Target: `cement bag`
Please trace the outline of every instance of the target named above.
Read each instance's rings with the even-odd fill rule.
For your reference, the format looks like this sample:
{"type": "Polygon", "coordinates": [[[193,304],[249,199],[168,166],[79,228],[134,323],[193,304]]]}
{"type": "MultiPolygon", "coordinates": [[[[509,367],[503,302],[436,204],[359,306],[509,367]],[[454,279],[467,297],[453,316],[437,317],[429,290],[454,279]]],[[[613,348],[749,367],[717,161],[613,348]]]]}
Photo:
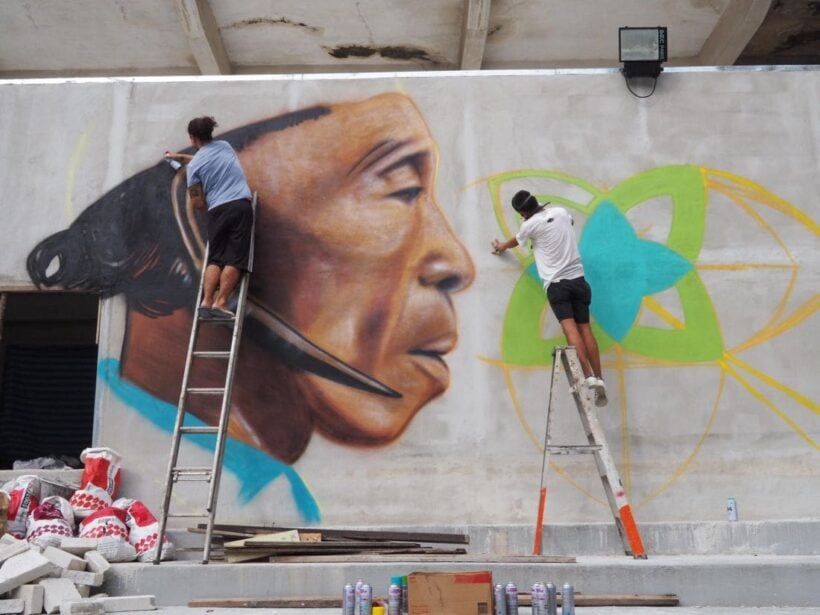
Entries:
{"type": "Polygon", "coordinates": [[[70,501],[77,519],[83,519],[96,511],[110,506],[119,487],[121,471],[121,456],[112,449],[104,447],[85,449],[81,454],[80,459],[84,464],[84,468],[81,483],[81,488],[75,492],[70,501]]]}
{"type": "Polygon", "coordinates": [[[31,513],[39,504],[40,490],[40,482],[37,476],[25,475],[17,478],[4,486],[3,490],[8,493],[10,500],[7,515],[7,532],[18,539],[25,539],[27,519],[31,513]]]}
{"type": "Polygon", "coordinates": [[[47,498],[36,508],[32,512],[27,521],[27,531],[26,538],[28,542],[38,545],[44,549],[49,546],[59,547],[63,537],[73,537],[73,516],[71,507],[68,501],[58,496],[52,496],[47,498]]]}
{"type": "MultiPolygon", "coordinates": [[[[138,560],[142,562],[154,561],[157,553],[158,527],[158,521],[143,502],[121,497],[113,505],[126,510],[126,524],[129,530],[129,542],[135,547],[138,560]]],[[[161,561],[174,559],[175,553],[175,546],[164,535],[161,556],[161,561]]]]}
{"type": "Polygon", "coordinates": [[[125,522],[126,514],[125,510],[109,506],[93,513],[80,522],[79,531],[79,537],[98,539],[97,551],[110,562],[133,561],[136,557],[136,550],[128,541],[128,529],[125,522]]]}

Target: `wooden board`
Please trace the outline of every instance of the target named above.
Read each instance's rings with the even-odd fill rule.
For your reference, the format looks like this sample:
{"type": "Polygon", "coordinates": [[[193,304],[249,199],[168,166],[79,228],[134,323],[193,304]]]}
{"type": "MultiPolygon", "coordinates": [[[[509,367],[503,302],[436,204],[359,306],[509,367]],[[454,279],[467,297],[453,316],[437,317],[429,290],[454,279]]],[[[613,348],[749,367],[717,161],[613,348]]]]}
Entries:
{"type": "Polygon", "coordinates": [[[354,553],[347,555],[298,555],[272,554],[270,561],[277,563],[337,563],[422,562],[445,563],[478,563],[482,564],[503,563],[534,563],[569,564],[576,563],[576,557],[564,556],[497,556],[462,554],[393,553],[354,553]]]}
{"type": "MultiPolygon", "coordinates": [[[[420,532],[389,531],[367,530],[335,529],[312,527],[308,528],[298,527],[252,526],[224,524],[216,524],[214,528],[214,534],[239,538],[243,536],[290,530],[296,530],[300,532],[313,532],[322,534],[324,540],[340,539],[345,540],[410,541],[417,542],[463,544],[469,544],[469,536],[465,534],[420,532]]],[[[195,528],[189,528],[189,531],[204,532],[206,525],[200,524],[195,528]]]]}

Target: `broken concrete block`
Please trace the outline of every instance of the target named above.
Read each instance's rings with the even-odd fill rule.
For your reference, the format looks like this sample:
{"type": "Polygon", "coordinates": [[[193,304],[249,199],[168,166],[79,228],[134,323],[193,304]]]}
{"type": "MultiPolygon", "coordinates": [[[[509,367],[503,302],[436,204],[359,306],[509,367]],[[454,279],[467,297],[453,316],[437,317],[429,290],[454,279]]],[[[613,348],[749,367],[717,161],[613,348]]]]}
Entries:
{"type": "Polygon", "coordinates": [[[61,539],[60,548],[64,551],[82,557],[85,553],[96,549],[98,543],[97,539],[74,537],[65,537],[61,539]]]}
{"type": "Polygon", "coordinates": [[[28,550],[7,560],[0,570],[0,595],[15,589],[50,573],[55,565],[46,558],[32,550],[28,550]]]}
{"type": "Polygon", "coordinates": [[[96,595],[94,599],[102,603],[106,613],[111,613],[127,611],[131,611],[156,610],[156,599],[154,595],[141,595],[137,596],[128,596],[106,597],[102,598],[96,595]]]}
{"type": "Polygon", "coordinates": [[[86,569],[86,560],[49,545],[43,552],[43,555],[55,564],[64,569],[82,571],[86,569]]]}
{"type": "Polygon", "coordinates": [[[24,541],[20,541],[13,538],[14,542],[10,542],[0,545],[0,563],[5,561],[30,549],[30,547],[28,543],[24,541]]]}
{"type": "Polygon", "coordinates": [[[5,600],[0,600],[0,615],[20,615],[23,613],[25,605],[24,601],[19,599],[9,599],[5,600]]]}
{"type": "Polygon", "coordinates": [[[42,613],[43,607],[43,599],[44,591],[42,586],[33,584],[27,584],[18,588],[12,592],[11,597],[23,600],[25,605],[23,615],[36,615],[42,613]]]}
{"type": "Polygon", "coordinates": [[[98,601],[94,599],[82,599],[77,601],[63,601],[59,608],[60,615],[103,615],[105,611],[102,604],[98,601]]]}
{"type": "Polygon", "coordinates": [[[63,601],[77,601],[82,598],[71,580],[66,578],[50,578],[41,580],[39,583],[44,589],[44,609],[47,614],[56,613],[60,610],[60,606],[63,601]]]}
{"type": "Polygon", "coordinates": [[[76,585],[87,585],[93,587],[98,587],[102,585],[104,578],[103,573],[62,569],[61,577],[69,579],[76,585]]]}
{"type": "Polygon", "coordinates": [[[87,569],[93,572],[104,573],[111,568],[111,564],[99,553],[96,551],[88,551],[83,556],[87,564],[87,569]]]}
{"type": "Polygon", "coordinates": [[[6,533],[7,534],[0,535],[0,545],[4,545],[3,546],[16,543],[17,542],[25,542],[16,538],[10,534],[6,533]]]}
{"type": "Polygon", "coordinates": [[[78,592],[82,598],[86,598],[90,597],[91,587],[87,585],[75,585],[78,592]]]}

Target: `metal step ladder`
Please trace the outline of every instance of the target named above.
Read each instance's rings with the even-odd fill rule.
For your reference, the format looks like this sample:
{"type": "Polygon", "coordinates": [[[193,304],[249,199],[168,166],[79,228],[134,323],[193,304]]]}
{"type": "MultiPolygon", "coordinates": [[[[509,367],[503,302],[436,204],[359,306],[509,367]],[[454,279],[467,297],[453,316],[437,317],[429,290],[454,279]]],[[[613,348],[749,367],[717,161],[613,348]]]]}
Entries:
{"type": "MultiPolygon", "coordinates": [[[[254,248],[252,231],[248,270],[242,274],[238,288],[238,297],[234,318],[202,318],[197,312],[203,294],[206,265],[210,248],[206,246],[185,365],[172,442],[171,451],[159,521],[156,555],[153,564],[160,564],[163,543],[169,518],[207,518],[202,564],[207,564],[210,559],[211,542],[231,409],[231,394],[245,315],[250,275],[253,265],[254,248]],[[196,481],[210,483],[205,510],[201,512],[170,513],[170,509],[174,486],[182,481],[196,481]],[[187,434],[207,434],[215,436],[215,442],[211,467],[187,467],[179,465],[181,439],[187,434]],[[200,396],[222,396],[218,426],[196,426],[186,425],[186,416],[191,415],[187,408],[188,398],[193,395],[200,396]],[[189,386],[195,359],[226,361],[224,385],[215,387],[195,387],[189,386]],[[228,350],[197,350],[197,339],[201,325],[210,326],[230,326],[232,330],[230,346],[228,350]]],[[[254,191],[252,202],[255,219],[257,195],[254,191]]]]}
{"type": "Polygon", "coordinates": [[[553,350],[553,363],[547,412],[541,477],[540,496],[533,555],[541,555],[543,523],[547,495],[546,478],[551,454],[590,454],[594,456],[599,474],[626,554],[638,559],[647,559],[646,553],[621,480],[593,406],[593,401],[585,394],[583,382],[584,378],[577,355],[576,350],[573,346],[557,347],[553,350]],[[551,425],[556,387],[556,377],[561,368],[565,372],[588,442],[584,445],[553,445],[551,437],[551,425]]]}

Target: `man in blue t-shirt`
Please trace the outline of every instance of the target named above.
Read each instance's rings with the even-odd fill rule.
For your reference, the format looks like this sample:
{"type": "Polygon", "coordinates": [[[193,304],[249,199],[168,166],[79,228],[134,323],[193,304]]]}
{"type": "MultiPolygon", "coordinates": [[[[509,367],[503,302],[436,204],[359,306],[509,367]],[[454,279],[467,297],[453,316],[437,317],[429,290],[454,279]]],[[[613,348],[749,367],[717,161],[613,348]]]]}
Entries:
{"type": "Polygon", "coordinates": [[[242,271],[247,271],[253,230],[253,212],[251,204],[251,192],[237,156],[230,144],[225,141],[211,139],[213,130],[217,125],[213,117],[200,117],[189,121],[188,132],[192,144],[197,150],[195,155],[165,152],[165,157],[186,164],[188,192],[191,203],[198,208],[207,207],[209,254],[205,275],[203,295],[198,314],[203,318],[234,318],[233,314],[228,307],[228,301],[238,282],[242,271]]]}

